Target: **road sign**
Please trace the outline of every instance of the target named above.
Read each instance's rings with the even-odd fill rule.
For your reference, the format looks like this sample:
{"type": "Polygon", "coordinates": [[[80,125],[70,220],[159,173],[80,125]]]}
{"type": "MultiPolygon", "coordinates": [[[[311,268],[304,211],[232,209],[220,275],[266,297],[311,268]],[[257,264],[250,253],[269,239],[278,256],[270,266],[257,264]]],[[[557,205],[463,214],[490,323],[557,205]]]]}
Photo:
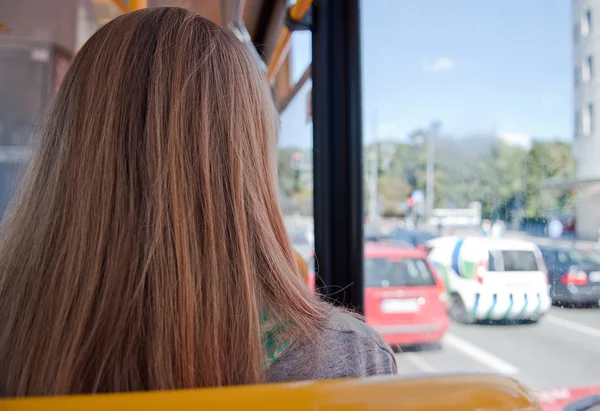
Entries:
{"type": "Polygon", "coordinates": [[[411,196],[414,201],[414,202],[418,204],[423,202],[424,200],[424,194],[422,190],[414,190],[411,195],[411,196]]]}
{"type": "Polygon", "coordinates": [[[301,169],[302,165],[302,161],[303,157],[302,152],[297,151],[292,154],[291,165],[292,168],[297,170],[301,169]]]}

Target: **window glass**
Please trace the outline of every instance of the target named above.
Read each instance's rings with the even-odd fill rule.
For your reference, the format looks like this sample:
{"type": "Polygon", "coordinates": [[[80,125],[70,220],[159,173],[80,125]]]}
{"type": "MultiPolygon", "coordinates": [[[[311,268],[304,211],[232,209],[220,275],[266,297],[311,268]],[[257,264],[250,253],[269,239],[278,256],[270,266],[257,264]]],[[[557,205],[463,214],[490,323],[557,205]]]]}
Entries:
{"type": "Polygon", "coordinates": [[[589,83],[593,78],[594,73],[593,70],[593,58],[592,56],[588,56],[585,61],[583,66],[582,75],[582,81],[585,83],[589,83]]]}
{"type": "Polygon", "coordinates": [[[565,264],[579,264],[585,261],[584,255],[579,252],[575,250],[561,250],[557,252],[557,257],[560,263],[565,264]]]}
{"type": "MultiPolygon", "coordinates": [[[[307,260],[314,254],[313,193],[312,120],[311,112],[312,108],[311,93],[312,83],[309,78],[300,88],[297,94],[290,99],[285,96],[279,97],[286,102],[280,117],[280,133],[278,145],[279,192],[285,222],[289,237],[295,250],[307,260]]],[[[299,81],[311,61],[311,33],[308,31],[292,33],[289,57],[289,64],[284,66],[281,70],[289,70],[291,88],[299,81]]]]}
{"type": "Polygon", "coordinates": [[[588,103],[583,113],[584,113],[582,121],[582,131],[583,135],[587,137],[591,135],[593,130],[594,120],[594,103],[588,103]]]}
{"type": "Polygon", "coordinates": [[[435,285],[435,280],[425,260],[421,259],[408,258],[398,261],[394,261],[383,258],[365,258],[365,287],[387,288],[388,287],[403,287],[428,286],[435,285]]]}
{"type": "Polygon", "coordinates": [[[587,9],[584,13],[582,17],[581,24],[581,34],[583,37],[587,37],[590,35],[592,24],[592,17],[591,10],[587,9]]]}
{"type": "Polygon", "coordinates": [[[539,269],[537,261],[534,252],[530,251],[512,250],[502,250],[500,253],[502,257],[503,264],[503,268],[505,272],[514,271],[538,271],[539,269]]]}
{"type": "Polygon", "coordinates": [[[596,250],[591,250],[593,251],[587,251],[584,255],[585,261],[592,264],[599,265],[600,265],[600,252],[596,250]]]}

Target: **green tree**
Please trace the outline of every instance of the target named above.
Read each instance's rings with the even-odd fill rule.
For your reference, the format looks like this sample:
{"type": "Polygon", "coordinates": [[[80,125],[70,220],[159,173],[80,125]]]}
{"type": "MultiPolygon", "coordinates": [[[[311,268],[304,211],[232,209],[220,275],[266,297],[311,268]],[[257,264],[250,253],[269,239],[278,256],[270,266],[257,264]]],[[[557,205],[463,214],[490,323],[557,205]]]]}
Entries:
{"type": "Polygon", "coordinates": [[[294,148],[283,148],[278,150],[278,172],[280,188],[285,194],[289,196],[292,192],[294,188],[295,175],[295,171],[291,165],[291,159],[294,152],[299,151],[294,148]]]}
{"type": "Polygon", "coordinates": [[[568,208],[573,206],[573,200],[570,190],[566,189],[540,189],[539,185],[542,181],[553,178],[567,178],[575,176],[575,163],[572,156],[571,147],[568,143],[555,141],[557,142],[535,142],[528,154],[526,164],[527,170],[527,186],[526,190],[527,202],[527,215],[530,217],[538,217],[542,215],[545,210],[556,208],[568,208]]]}

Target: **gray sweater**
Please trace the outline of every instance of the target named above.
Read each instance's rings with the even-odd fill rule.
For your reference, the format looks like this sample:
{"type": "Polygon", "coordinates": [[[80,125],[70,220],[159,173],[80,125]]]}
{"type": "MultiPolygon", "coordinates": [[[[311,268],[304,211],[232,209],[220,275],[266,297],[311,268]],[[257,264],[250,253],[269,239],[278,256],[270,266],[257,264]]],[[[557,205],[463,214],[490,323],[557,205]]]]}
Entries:
{"type": "Polygon", "coordinates": [[[317,341],[301,341],[293,343],[268,369],[267,380],[271,382],[283,382],[368,376],[382,374],[397,374],[397,367],[395,357],[389,346],[378,333],[361,321],[338,309],[333,309],[321,335],[317,341]]]}

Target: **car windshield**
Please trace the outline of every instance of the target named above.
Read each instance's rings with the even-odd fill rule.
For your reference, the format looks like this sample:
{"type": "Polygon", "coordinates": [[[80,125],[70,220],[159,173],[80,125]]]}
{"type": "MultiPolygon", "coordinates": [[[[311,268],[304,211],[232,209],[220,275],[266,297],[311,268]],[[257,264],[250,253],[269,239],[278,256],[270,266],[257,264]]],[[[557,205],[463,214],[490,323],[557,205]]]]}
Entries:
{"type": "Polygon", "coordinates": [[[498,250],[489,252],[493,257],[489,259],[494,262],[489,266],[488,270],[491,271],[537,271],[539,270],[537,259],[533,251],[521,250],[498,250]],[[499,267],[497,256],[500,256],[502,261],[502,267],[499,267]]]}
{"type": "Polygon", "coordinates": [[[592,264],[600,265],[600,252],[595,250],[592,250],[582,253],[582,255],[585,261],[592,264]]]}
{"type": "Polygon", "coordinates": [[[589,253],[582,252],[574,249],[543,249],[542,254],[546,263],[549,267],[555,266],[560,267],[564,265],[593,264],[600,264],[600,256],[589,253]]]}
{"type": "Polygon", "coordinates": [[[416,232],[414,236],[416,244],[424,244],[428,241],[432,239],[437,237],[437,236],[431,233],[427,232],[416,232]]]}
{"type": "Polygon", "coordinates": [[[392,231],[389,236],[390,239],[404,241],[410,242],[411,238],[410,232],[406,230],[402,229],[399,229],[392,231]]]}
{"type": "Polygon", "coordinates": [[[378,288],[397,287],[426,286],[435,285],[435,280],[425,260],[418,258],[407,258],[397,261],[391,260],[384,258],[367,258],[365,261],[365,287],[374,287],[378,288]]]}
{"type": "Polygon", "coordinates": [[[559,262],[567,264],[579,264],[583,263],[587,261],[583,254],[576,250],[561,250],[557,252],[557,257],[559,262]]]}

